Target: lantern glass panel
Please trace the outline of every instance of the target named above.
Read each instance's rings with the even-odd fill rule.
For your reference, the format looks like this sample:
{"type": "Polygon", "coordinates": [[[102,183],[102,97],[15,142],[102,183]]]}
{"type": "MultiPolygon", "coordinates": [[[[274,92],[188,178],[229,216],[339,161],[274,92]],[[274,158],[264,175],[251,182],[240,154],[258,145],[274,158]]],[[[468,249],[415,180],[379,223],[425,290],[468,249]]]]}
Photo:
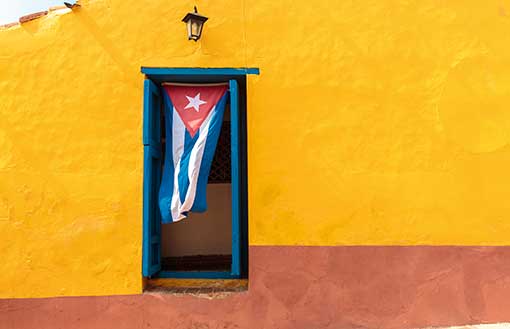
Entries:
{"type": "Polygon", "coordinates": [[[196,40],[200,37],[201,28],[202,22],[201,22],[198,20],[192,19],[191,27],[191,31],[193,39],[196,40]]]}
{"type": "Polygon", "coordinates": [[[189,20],[186,22],[187,28],[188,39],[192,39],[192,33],[191,20],[189,20]]]}
{"type": "Polygon", "coordinates": [[[203,24],[204,26],[203,22],[200,22],[198,25],[198,31],[197,35],[199,39],[200,37],[202,32],[203,24]]]}

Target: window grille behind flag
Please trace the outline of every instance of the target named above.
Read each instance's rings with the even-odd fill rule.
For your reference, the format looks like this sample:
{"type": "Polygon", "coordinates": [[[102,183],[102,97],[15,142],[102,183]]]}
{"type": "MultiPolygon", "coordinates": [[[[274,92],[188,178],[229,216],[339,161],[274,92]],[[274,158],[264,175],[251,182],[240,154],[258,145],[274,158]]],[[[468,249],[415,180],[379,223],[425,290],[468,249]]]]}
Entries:
{"type": "MultiPolygon", "coordinates": [[[[212,163],[208,181],[209,184],[214,184],[231,183],[231,134],[230,121],[224,121],[221,130],[214,157],[212,163]]],[[[229,114],[226,112],[225,116],[229,114]]]]}
{"type": "Polygon", "coordinates": [[[166,135],[167,136],[163,174],[159,195],[159,204],[163,223],[175,222],[187,217],[188,212],[202,212],[207,209],[206,200],[206,192],[208,177],[221,129],[227,96],[228,84],[200,85],[188,85],[165,83],[163,89],[166,135]]]}

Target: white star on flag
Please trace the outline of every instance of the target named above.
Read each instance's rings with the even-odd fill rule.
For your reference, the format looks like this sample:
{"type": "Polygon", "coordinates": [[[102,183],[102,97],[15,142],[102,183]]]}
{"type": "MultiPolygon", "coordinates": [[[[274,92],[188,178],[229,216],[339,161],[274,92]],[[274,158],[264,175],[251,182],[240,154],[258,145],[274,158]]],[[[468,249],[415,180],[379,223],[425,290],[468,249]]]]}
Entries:
{"type": "Polygon", "coordinates": [[[185,109],[186,109],[193,107],[197,113],[199,110],[200,105],[205,104],[206,102],[200,99],[200,93],[199,93],[194,97],[192,97],[186,96],[189,102],[186,106],[185,109]]]}

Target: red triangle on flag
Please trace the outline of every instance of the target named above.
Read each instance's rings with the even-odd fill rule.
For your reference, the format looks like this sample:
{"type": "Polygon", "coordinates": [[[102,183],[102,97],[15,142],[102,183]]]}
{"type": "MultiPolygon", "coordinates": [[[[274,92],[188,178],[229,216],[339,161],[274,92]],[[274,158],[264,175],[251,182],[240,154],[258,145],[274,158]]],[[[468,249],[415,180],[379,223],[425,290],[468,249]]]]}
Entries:
{"type": "Polygon", "coordinates": [[[197,133],[205,119],[227,90],[227,85],[180,85],[164,84],[163,88],[170,98],[173,105],[191,136],[192,138],[197,133]]]}

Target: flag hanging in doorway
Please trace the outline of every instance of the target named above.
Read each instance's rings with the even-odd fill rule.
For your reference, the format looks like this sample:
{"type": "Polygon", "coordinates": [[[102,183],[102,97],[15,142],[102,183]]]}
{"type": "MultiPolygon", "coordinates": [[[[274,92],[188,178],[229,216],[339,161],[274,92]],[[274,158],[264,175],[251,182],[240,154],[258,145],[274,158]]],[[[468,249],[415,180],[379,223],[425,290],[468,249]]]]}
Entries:
{"type": "Polygon", "coordinates": [[[185,85],[164,83],[163,87],[165,119],[166,142],[163,175],[159,193],[159,204],[163,223],[175,222],[187,217],[188,212],[202,212],[207,209],[206,198],[206,192],[208,177],[221,128],[227,95],[228,84],[202,85],[185,85]]]}

